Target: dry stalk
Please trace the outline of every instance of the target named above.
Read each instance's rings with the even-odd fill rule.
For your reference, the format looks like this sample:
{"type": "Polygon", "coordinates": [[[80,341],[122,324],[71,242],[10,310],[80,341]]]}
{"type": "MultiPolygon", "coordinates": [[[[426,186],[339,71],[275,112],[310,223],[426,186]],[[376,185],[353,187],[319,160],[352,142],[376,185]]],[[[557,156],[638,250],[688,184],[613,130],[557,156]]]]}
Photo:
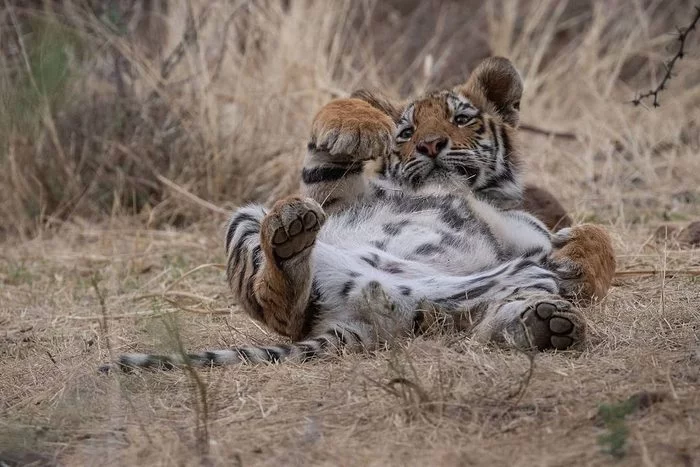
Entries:
{"type": "Polygon", "coordinates": [[[207,387],[198,372],[192,364],[191,359],[186,351],[179,332],[179,327],[175,321],[171,316],[166,315],[163,321],[167,331],[176,346],[176,351],[181,357],[184,363],[183,367],[189,378],[191,383],[192,396],[195,415],[195,426],[196,444],[199,454],[204,457],[208,456],[210,444],[209,433],[209,405],[207,387]]]}
{"type": "Polygon", "coordinates": [[[95,292],[99,302],[101,315],[98,317],[100,329],[105,339],[105,342],[110,360],[113,360],[113,354],[108,330],[108,314],[105,297],[99,287],[99,279],[96,274],[91,277],[91,284],[95,292]]]}
{"type": "Polygon", "coordinates": [[[522,326],[528,341],[528,348],[524,349],[517,346],[512,346],[516,351],[524,355],[528,361],[528,367],[527,369],[519,380],[517,388],[509,394],[507,395],[506,399],[515,399],[512,404],[514,407],[518,405],[527,391],[528,388],[535,370],[535,358],[536,352],[531,349],[535,348],[530,331],[522,319],[521,320],[521,324],[522,326]]]}

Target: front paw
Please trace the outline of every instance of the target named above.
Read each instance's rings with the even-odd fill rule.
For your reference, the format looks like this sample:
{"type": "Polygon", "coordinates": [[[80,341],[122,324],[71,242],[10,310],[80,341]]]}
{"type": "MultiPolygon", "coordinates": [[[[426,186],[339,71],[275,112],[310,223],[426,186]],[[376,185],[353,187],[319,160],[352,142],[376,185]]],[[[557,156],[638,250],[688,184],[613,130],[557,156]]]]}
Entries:
{"type": "Polygon", "coordinates": [[[316,149],[328,152],[332,156],[338,157],[351,161],[363,161],[376,159],[388,154],[392,146],[393,140],[394,124],[389,116],[360,99],[349,98],[332,101],[321,109],[315,118],[312,127],[311,143],[316,149]]]}

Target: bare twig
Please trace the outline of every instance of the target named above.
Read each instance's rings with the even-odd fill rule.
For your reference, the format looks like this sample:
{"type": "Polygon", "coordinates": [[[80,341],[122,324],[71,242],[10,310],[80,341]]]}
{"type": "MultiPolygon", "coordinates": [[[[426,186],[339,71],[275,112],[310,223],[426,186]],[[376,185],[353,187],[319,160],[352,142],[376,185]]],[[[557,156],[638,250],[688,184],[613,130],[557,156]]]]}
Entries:
{"type": "Polygon", "coordinates": [[[638,276],[652,276],[660,274],[670,277],[677,275],[685,275],[693,277],[696,276],[700,276],[700,270],[696,269],[680,269],[672,270],[668,269],[664,270],[650,269],[642,269],[640,270],[633,270],[619,271],[615,272],[615,277],[638,276]]]}
{"type": "Polygon", "coordinates": [[[49,350],[45,350],[45,352],[51,361],[54,365],[57,365],[57,362],[53,356],[50,352],[49,350]]]}
{"type": "MultiPolygon", "coordinates": [[[[528,360],[528,368],[519,380],[517,388],[509,394],[508,393],[507,399],[514,399],[513,406],[517,406],[525,395],[532,379],[535,368],[535,352],[531,350],[527,350],[516,347],[516,351],[523,354],[528,360]]],[[[528,338],[530,341],[529,331],[528,331],[528,338]]]]}
{"type": "Polygon", "coordinates": [[[518,126],[520,130],[523,131],[546,136],[551,137],[570,140],[577,140],[578,136],[574,133],[570,132],[562,132],[551,130],[546,129],[531,125],[526,124],[522,124],[518,126]]]}
{"type": "Polygon", "coordinates": [[[155,174],[156,178],[162,183],[168,187],[182,195],[186,198],[198,205],[216,213],[228,216],[230,211],[219,207],[197,196],[176,184],[160,174],[155,174]]]}
{"type": "Polygon", "coordinates": [[[507,395],[507,399],[514,399],[513,406],[517,406],[525,395],[532,379],[535,368],[535,354],[534,350],[536,347],[534,343],[532,335],[529,328],[521,317],[520,321],[528,341],[528,348],[522,348],[516,345],[513,346],[516,351],[523,354],[528,359],[528,368],[522,376],[519,382],[516,390],[507,395]]]}
{"type": "Polygon", "coordinates": [[[696,12],[694,17],[690,24],[685,28],[679,28],[677,40],[680,42],[678,50],[668,63],[664,64],[666,70],[662,79],[655,89],[650,90],[637,96],[632,102],[636,106],[640,105],[644,99],[653,97],[652,103],[653,107],[659,107],[658,97],[660,92],[665,89],[672,76],[672,72],[678,60],[683,59],[685,54],[685,46],[687,38],[690,32],[694,30],[700,18],[700,6],[695,7],[696,12]]]}

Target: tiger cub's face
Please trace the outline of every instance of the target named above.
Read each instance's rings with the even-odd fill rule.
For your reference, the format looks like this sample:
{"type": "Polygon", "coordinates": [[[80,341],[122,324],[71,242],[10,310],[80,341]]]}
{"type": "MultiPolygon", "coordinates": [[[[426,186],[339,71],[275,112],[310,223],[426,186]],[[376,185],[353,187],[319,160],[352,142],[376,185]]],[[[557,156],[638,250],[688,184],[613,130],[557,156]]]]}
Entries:
{"type": "Polygon", "coordinates": [[[522,91],[521,79],[511,62],[503,58],[491,58],[481,63],[466,83],[452,90],[434,92],[416,100],[394,115],[396,125],[395,142],[393,151],[385,167],[391,177],[414,188],[437,184],[449,189],[466,189],[504,208],[519,204],[522,197],[521,165],[517,149],[516,131],[519,115],[519,104],[522,91]]]}

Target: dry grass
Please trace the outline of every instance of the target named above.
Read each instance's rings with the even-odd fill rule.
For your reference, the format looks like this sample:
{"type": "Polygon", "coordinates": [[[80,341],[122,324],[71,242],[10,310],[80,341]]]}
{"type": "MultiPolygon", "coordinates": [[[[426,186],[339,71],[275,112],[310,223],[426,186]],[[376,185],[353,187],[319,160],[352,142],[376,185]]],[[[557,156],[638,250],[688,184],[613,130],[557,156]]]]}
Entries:
{"type": "Polygon", "coordinates": [[[216,2],[190,4],[201,25],[169,72],[164,65],[187,31],[187,9],[172,9],[157,22],[123,21],[128,35],[73,8],[59,24],[51,13],[4,4],[2,37],[17,47],[3,57],[1,138],[7,149],[0,158],[0,376],[0,458],[70,465],[315,464],[504,465],[700,465],[700,307],[700,278],[681,274],[621,278],[604,302],[586,311],[591,336],[583,352],[527,355],[478,345],[459,335],[421,337],[386,352],[309,364],[101,376],[94,371],[112,355],[129,350],[201,349],[277,339],[243,316],[231,301],[221,271],[212,265],[222,261],[221,211],[253,199],[267,201],[295,188],[299,155],[314,111],[328,99],[362,85],[376,85],[397,96],[408,96],[463,75],[479,56],[493,53],[512,57],[526,78],[523,121],[544,128],[575,133],[575,140],[522,133],[532,178],[558,195],[578,220],[596,220],[611,228],[621,269],[700,270],[700,251],[652,243],[652,233],[661,222],[697,219],[700,202],[700,34],[687,40],[688,53],[654,111],[627,103],[664,74],[659,64],[673,53],[673,27],[686,24],[693,10],[690,2],[497,1],[468,14],[466,4],[424,2],[415,13],[403,2],[294,1],[216,2]]]}

